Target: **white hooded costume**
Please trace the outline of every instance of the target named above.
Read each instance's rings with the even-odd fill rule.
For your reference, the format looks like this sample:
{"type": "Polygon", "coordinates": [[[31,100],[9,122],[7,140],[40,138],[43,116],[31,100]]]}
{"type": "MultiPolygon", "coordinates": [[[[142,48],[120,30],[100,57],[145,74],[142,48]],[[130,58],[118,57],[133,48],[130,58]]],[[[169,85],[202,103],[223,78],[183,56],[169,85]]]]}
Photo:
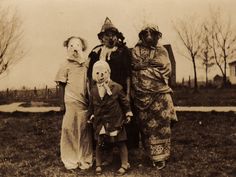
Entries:
{"type": "Polygon", "coordinates": [[[60,147],[61,153],[61,158],[64,164],[67,169],[74,169],[78,167],[82,169],[89,169],[92,165],[92,156],[93,152],[92,145],[92,136],[89,128],[87,124],[88,112],[88,105],[86,95],[87,89],[86,84],[87,74],[87,68],[85,65],[85,60],[83,56],[82,43],[80,38],[75,37],[70,39],[67,45],[66,44],[67,50],[68,58],[58,71],[55,81],[60,82],[66,84],[65,89],[65,94],[64,98],[66,109],[65,114],[63,118],[60,147]]]}

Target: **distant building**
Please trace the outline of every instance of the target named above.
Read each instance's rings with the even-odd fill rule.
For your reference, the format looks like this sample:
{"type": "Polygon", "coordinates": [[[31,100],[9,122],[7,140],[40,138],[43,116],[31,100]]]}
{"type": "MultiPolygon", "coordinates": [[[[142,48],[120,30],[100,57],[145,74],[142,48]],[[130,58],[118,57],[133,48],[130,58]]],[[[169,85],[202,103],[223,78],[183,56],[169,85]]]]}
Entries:
{"type": "Polygon", "coordinates": [[[233,60],[229,61],[231,62],[228,62],[230,74],[229,77],[229,81],[230,79],[231,84],[235,85],[236,83],[236,59],[233,60]]]}
{"type": "Polygon", "coordinates": [[[213,80],[213,84],[218,87],[222,86],[223,81],[223,77],[217,74],[217,75],[214,76],[213,80]]]}

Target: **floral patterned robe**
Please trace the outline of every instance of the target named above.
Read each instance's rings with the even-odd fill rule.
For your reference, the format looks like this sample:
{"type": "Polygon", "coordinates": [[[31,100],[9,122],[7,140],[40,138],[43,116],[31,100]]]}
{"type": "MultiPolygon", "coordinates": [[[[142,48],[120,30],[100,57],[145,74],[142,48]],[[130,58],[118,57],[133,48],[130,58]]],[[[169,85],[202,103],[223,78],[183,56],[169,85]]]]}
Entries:
{"type": "Polygon", "coordinates": [[[170,141],[171,133],[170,124],[171,120],[177,120],[176,114],[172,100],[171,95],[172,90],[168,85],[168,81],[171,71],[171,64],[169,60],[167,50],[162,46],[158,45],[154,48],[155,47],[149,48],[144,47],[138,44],[132,49],[132,58],[131,62],[132,68],[132,93],[134,101],[135,106],[138,112],[138,117],[141,134],[144,147],[148,154],[150,158],[154,161],[160,161],[168,159],[170,154],[170,141]]]}

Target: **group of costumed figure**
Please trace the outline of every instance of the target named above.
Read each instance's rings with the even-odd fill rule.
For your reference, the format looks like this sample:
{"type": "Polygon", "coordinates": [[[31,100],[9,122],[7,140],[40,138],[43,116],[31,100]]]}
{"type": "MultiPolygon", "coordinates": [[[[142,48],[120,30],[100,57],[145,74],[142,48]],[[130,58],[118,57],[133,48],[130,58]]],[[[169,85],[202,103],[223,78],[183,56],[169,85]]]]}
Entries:
{"type": "Polygon", "coordinates": [[[126,46],[123,34],[114,26],[109,18],[106,18],[98,37],[102,43],[91,50],[87,59],[83,54],[86,49],[86,43],[81,37],[72,37],[65,41],[64,45],[67,49],[68,56],[66,61],[59,70],[56,77],[56,82],[60,85],[62,106],[61,107],[65,112],[63,119],[61,137],[61,158],[64,164],[67,169],[87,169],[91,167],[93,163],[93,149],[95,149],[95,159],[96,163],[95,174],[102,174],[103,166],[112,162],[112,153],[114,147],[118,147],[120,155],[121,163],[120,167],[115,174],[120,175],[124,175],[130,167],[128,159],[128,150],[140,148],[141,144],[153,167],[160,169],[164,168],[170,155],[171,137],[171,121],[177,121],[177,118],[171,95],[172,91],[168,83],[171,73],[171,64],[169,59],[167,50],[157,42],[163,36],[156,25],[148,25],[142,28],[139,34],[139,40],[135,46],[131,49],[126,46]]]}

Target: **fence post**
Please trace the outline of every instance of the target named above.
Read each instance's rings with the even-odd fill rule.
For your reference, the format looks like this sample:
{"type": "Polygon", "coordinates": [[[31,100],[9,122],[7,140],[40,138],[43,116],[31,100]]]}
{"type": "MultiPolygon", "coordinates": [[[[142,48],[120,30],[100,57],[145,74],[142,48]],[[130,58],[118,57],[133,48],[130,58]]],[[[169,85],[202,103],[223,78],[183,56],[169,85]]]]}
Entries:
{"type": "Polygon", "coordinates": [[[188,84],[189,88],[191,88],[191,77],[189,75],[189,79],[188,84]]]}
{"type": "Polygon", "coordinates": [[[38,88],[34,87],[34,96],[37,97],[38,96],[37,89],[38,88]]]}
{"type": "Polygon", "coordinates": [[[45,98],[48,99],[48,86],[46,84],[45,93],[45,98]]]}

